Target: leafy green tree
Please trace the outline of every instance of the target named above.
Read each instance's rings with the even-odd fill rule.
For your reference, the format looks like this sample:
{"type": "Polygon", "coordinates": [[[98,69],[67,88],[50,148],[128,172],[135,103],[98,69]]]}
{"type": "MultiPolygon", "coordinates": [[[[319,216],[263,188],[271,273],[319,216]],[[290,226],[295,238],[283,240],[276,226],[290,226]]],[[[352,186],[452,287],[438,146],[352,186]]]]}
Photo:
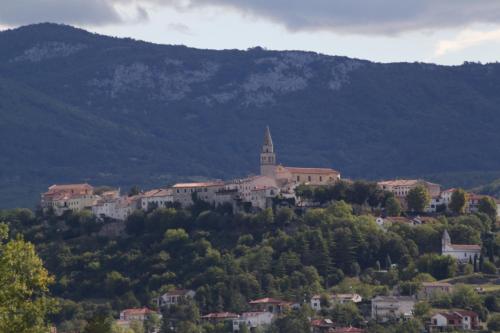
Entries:
{"type": "Polygon", "coordinates": [[[467,194],[463,189],[459,188],[454,191],[451,196],[451,200],[449,204],[449,209],[453,212],[457,214],[462,214],[465,212],[465,208],[467,201],[467,194]]]}
{"type": "Polygon", "coordinates": [[[499,332],[500,330],[500,314],[494,314],[490,316],[490,317],[487,324],[488,330],[490,330],[490,332],[499,332]]]}
{"type": "Polygon", "coordinates": [[[0,333],[37,333],[46,332],[48,328],[47,315],[56,311],[55,301],[48,296],[48,287],[54,280],[43,266],[42,260],[38,257],[32,244],[20,238],[8,241],[5,245],[1,242],[7,239],[8,229],[5,224],[0,224],[0,333]]]}
{"type": "Polygon", "coordinates": [[[90,319],[85,327],[83,331],[83,333],[112,333],[112,319],[108,317],[100,315],[97,315],[90,319]]]}
{"type": "Polygon", "coordinates": [[[481,271],[484,273],[489,274],[497,274],[498,271],[496,267],[493,263],[488,260],[486,260],[485,262],[484,260],[483,266],[481,271]]]}
{"type": "Polygon", "coordinates": [[[144,332],[147,333],[151,333],[156,332],[156,330],[160,328],[161,324],[161,320],[159,315],[155,313],[151,313],[153,314],[148,315],[144,322],[144,332]]]}
{"type": "Polygon", "coordinates": [[[425,254],[417,260],[417,266],[420,272],[429,273],[435,278],[439,280],[449,278],[455,276],[457,271],[458,267],[456,260],[450,256],[446,256],[434,254],[425,254]]]}
{"type": "Polygon", "coordinates": [[[387,215],[390,216],[399,216],[401,213],[401,205],[398,199],[397,199],[393,196],[389,196],[391,197],[388,197],[385,203],[385,207],[387,215]]]}
{"type": "Polygon", "coordinates": [[[418,318],[422,319],[426,319],[427,318],[429,314],[431,309],[432,309],[431,305],[427,302],[419,302],[415,304],[414,309],[414,315],[418,318]]]}
{"type": "Polygon", "coordinates": [[[276,320],[273,324],[271,328],[271,332],[279,333],[283,332],[292,333],[309,333],[311,330],[310,322],[307,315],[306,311],[303,309],[298,310],[300,311],[289,312],[283,315],[276,320]]]}
{"type": "Polygon", "coordinates": [[[416,212],[423,212],[425,208],[429,205],[431,199],[429,194],[426,188],[422,185],[418,185],[409,191],[406,198],[409,210],[416,212]]]}
{"type": "Polygon", "coordinates": [[[351,302],[343,304],[336,304],[330,312],[330,317],[340,326],[356,326],[361,324],[363,320],[363,316],[362,316],[358,307],[354,303],[351,302]]]}
{"type": "Polygon", "coordinates": [[[478,207],[478,211],[487,215],[492,220],[490,221],[496,222],[497,218],[497,207],[496,203],[494,199],[490,197],[483,197],[479,200],[478,207]]]}

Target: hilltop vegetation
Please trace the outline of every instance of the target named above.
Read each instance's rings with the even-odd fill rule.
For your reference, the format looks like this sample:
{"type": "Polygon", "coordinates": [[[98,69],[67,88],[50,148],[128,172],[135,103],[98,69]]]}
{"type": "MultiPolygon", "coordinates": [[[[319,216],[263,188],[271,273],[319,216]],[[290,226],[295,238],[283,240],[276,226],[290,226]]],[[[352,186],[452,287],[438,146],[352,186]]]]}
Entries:
{"type": "MultiPolygon", "coordinates": [[[[56,276],[51,291],[61,301],[62,311],[52,318],[64,332],[83,325],[97,314],[115,316],[120,309],[146,305],[155,308],[154,298],[170,288],[188,288],[196,290],[195,303],[189,306],[194,312],[189,325],[199,325],[196,313],[219,311],[241,312],[248,309],[248,300],[260,297],[277,297],[299,303],[315,294],[331,291],[360,293],[367,301],[373,296],[387,294],[397,286],[405,295],[417,292],[422,282],[449,278],[477,271],[495,274],[499,263],[500,241],[494,225],[487,215],[441,216],[424,225],[393,224],[386,230],[377,226],[371,213],[373,208],[366,203],[349,205],[343,201],[333,201],[325,208],[312,209],[303,214],[288,208],[268,209],[257,214],[232,213],[229,207],[214,208],[201,201],[196,201],[195,205],[186,210],[175,207],[156,209],[147,212],[137,211],[125,221],[125,229],[118,237],[110,236],[109,229],[117,224],[111,221],[97,222],[88,212],[70,213],[60,217],[22,210],[2,211],[0,219],[8,222],[12,234],[20,233],[35,244],[49,271],[56,276]],[[453,258],[440,255],[441,235],[447,229],[455,243],[482,244],[484,251],[480,261],[460,267],[453,258]]],[[[469,288],[459,288],[455,297],[435,300],[435,307],[456,307],[474,309],[484,321],[490,312],[496,312],[500,300],[495,293],[489,303],[469,288]]],[[[342,323],[348,314],[350,319],[345,324],[365,325],[360,310],[355,308],[334,308],[331,313],[323,313],[342,323]]],[[[308,317],[306,312],[277,321],[277,332],[284,332],[283,327],[309,324],[300,319],[308,317]]],[[[418,330],[429,311],[425,311],[404,327],[391,326],[397,332],[412,332],[418,330]]],[[[375,325],[368,332],[388,331],[375,325]]],[[[215,330],[208,325],[203,332],[225,332],[215,330]]]]}
{"type": "Polygon", "coordinates": [[[67,26],[42,24],[0,32],[0,146],[0,203],[1,207],[33,206],[39,193],[52,183],[86,181],[117,186],[165,184],[181,178],[229,178],[256,172],[263,128],[269,124],[274,132],[279,161],[287,165],[334,167],[348,177],[372,179],[382,177],[432,175],[437,179],[447,179],[443,184],[470,188],[497,179],[500,168],[499,140],[500,64],[467,64],[451,67],[417,63],[380,64],[362,60],[328,56],[308,52],[272,51],[256,48],[245,51],[231,50],[217,51],[156,44],[101,36],[67,26]],[[465,185],[460,182],[471,172],[492,177],[465,185]]]}

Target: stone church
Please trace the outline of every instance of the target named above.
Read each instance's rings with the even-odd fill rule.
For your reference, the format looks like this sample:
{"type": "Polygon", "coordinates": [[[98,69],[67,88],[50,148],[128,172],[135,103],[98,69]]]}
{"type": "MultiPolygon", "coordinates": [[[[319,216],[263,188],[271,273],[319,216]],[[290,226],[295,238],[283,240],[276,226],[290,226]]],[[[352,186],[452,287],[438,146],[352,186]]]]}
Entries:
{"type": "Polygon", "coordinates": [[[314,185],[326,185],[334,183],[340,179],[340,173],[334,169],[328,168],[314,168],[292,167],[288,167],[277,163],[276,155],[269,127],[266,127],[262,149],[260,156],[260,174],[263,176],[269,177],[279,181],[290,183],[296,183],[314,185]]]}

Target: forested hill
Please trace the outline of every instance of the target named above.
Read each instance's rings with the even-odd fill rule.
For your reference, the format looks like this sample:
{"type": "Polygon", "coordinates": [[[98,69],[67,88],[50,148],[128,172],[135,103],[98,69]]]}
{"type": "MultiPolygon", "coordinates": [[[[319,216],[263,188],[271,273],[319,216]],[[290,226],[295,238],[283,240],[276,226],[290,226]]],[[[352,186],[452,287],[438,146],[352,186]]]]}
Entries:
{"type": "Polygon", "coordinates": [[[46,186],[56,182],[90,181],[95,184],[159,186],[181,178],[227,178],[257,171],[258,155],[265,125],[270,125],[280,162],[301,166],[321,166],[337,168],[348,177],[376,178],[393,176],[475,172],[494,174],[500,170],[500,64],[468,64],[452,67],[418,63],[383,64],[307,52],[273,51],[256,48],[245,51],[233,50],[217,51],[156,44],[101,36],[67,26],[51,24],[38,24],[0,33],[0,206],[32,205],[46,186]]]}

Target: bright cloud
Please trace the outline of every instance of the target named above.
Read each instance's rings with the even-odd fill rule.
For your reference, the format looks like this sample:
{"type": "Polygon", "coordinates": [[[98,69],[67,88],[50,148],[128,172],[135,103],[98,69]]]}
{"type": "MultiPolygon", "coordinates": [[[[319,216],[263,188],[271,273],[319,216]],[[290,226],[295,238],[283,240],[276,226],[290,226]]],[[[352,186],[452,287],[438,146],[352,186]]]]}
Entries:
{"type": "Polygon", "coordinates": [[[493,30],[489,31],[481,31],[466,29],[458,34],[455,38],[447,40],[443,40],[439,41],[436,47],[435,52],[435,57],[440,57],[449,53],[458,51],[492,41],[500,41],[500,29],[493,30]]]}

